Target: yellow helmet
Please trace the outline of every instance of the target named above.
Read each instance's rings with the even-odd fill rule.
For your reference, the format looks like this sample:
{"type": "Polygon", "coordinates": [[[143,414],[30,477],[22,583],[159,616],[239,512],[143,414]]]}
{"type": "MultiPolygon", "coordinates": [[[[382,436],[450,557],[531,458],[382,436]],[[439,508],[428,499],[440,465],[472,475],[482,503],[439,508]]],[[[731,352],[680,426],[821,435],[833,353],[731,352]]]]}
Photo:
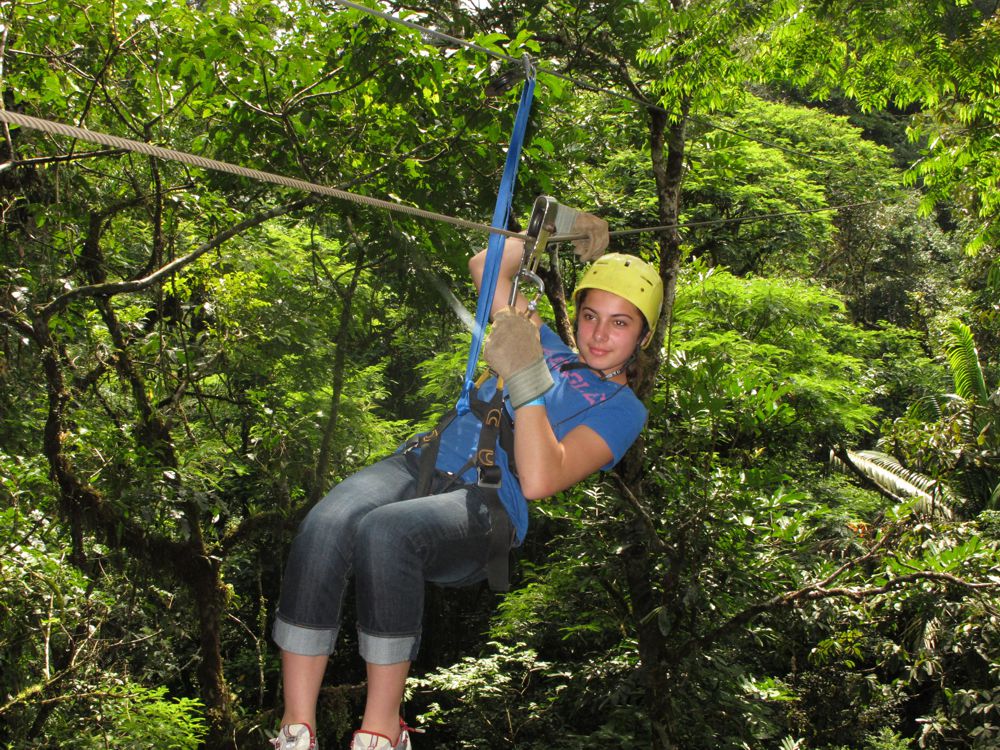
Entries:
{"type": "Polygon", "coordinates": [[[578,304],[580,293],[587,289],[597,289],[613,293],[629,301],[637,307],[644,317],[649,331],[640,344],[644,349],[650,342],[659,317],[663,299],[663,284],[655,267],[635,256],[609,252],[593,262],[583,274],[573,294],[574,305],[578,304]]]}

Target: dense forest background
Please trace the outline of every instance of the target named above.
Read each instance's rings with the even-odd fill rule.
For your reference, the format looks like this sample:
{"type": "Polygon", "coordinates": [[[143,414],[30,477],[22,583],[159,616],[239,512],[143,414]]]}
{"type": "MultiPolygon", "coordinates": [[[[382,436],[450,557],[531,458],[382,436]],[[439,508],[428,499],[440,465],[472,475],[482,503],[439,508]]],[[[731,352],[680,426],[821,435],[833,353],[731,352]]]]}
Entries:
{"type": "MultiPolygon", "coordinates": [[[[995,0],[924,0],[920,2],[649,0],[382,4],[384,11],[477,45],[471,48],[325,0],[3,0],[0,4],[0,89],[3,109],[482,222],[491,215],[520,87],[489,97],[489,83],[527,53],[538,68],[538,87],[514,204],[522,220],[539,193],[606,217],[617,234],[612,247],[657,263],[669,294],[639,391],[652,412],[644,438],[618,469],[537,505],[509,594],[478,588],[430,591],[423,648],[406,708],[408,722],[426,727],[417,748],[610,748],[882,750],[1000,747],[1000,23],[995,0]]],[[[0,133],[0,738],[5,748],[262,748],[281,713],[278,653],[267,637],[290,538],[305,511],[331,483],[388,452],[456,400],[469,340],[448,296],[475,307],[464,263],[487,239],[472,231],[6,124],[0,133]]],[[[335,748],[357,724],[364,678],[349,622],[322,695],[322,746],[335,748]]],[[[549,314],[562,310],[580,270],[566,246],[548,256],[549,314]]]]}

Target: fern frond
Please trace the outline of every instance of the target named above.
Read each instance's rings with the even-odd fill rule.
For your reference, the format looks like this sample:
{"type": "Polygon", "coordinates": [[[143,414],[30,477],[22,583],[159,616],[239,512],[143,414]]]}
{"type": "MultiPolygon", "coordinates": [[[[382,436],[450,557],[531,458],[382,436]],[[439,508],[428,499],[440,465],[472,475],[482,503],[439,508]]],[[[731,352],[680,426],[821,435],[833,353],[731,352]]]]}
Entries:
{"type": "Polygon", "coordinates": [[[966,400],[980,404],[987,404],[988,394],[983,373],[971,329],[959,320],[953,320],[946,326],[945,351],[952,372],[956,393],[966,400]]]}
{"type": "MultiPolygon", "coordinates": [[[[917,510],[923,514],[940,516],[947,519],[953,515],[951,506],[955,504],[956,497],[938,481],[904,467],[893,456],[877,451],[853,451],[847,450],[846,454],[854,468],[886,492],[902,502],[913,501],[917,510]]],[[[840,471],[850,470],[838,456],[831,454],[831,464],[840,471]]]]}
{"type": "Polygon", "coordinates": [[[1000,293],[1000,260],[995,260],[991,265],[987,273],[987,288],[994,293],[1000,293]]]}
{"type": "Polygon", "coordinates": [[[944,415],[943,401],[947,400],[947,397],[934,394],[928,394],[917,399],[906,409],[905,416],[919,421],[931,423],[941,420],[944,415]]]}

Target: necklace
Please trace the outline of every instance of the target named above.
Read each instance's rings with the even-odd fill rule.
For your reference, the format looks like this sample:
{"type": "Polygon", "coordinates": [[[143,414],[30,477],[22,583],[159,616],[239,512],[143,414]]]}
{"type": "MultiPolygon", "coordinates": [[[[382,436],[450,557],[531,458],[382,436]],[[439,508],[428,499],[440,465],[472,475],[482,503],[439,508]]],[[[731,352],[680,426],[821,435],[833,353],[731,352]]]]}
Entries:
{"type": "Polygon", "coordinates": [[[610,372],[605,372],[591,366],[581,359],[575,362],[565,363],[558,368],[562,371],[577,369],[591,369],[599,376],[601,380],[609,381],[624,372],[636,359],[636,355],[634,352],[625,362],[616,369],[610,372]]]}

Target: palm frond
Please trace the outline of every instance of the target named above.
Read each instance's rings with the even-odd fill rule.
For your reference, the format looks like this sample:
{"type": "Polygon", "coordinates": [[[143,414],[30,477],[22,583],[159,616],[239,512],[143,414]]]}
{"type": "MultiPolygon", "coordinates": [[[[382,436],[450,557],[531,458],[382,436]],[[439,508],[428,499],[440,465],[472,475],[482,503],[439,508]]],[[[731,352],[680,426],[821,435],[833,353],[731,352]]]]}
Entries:
{"type": "MultiPolygon", "coordinates": [[[[951,506],[955,504],[956,498],[943,484],[936,480],[902,466],[893,456],[877,451],[868,450],[860,451],[847,450],[845,454],[852,467],[875,484],[885,492],[902,502],[913,501],[917,510],[924,514],[950,519],[953,514],[951,506]]],[[[851,470],[839,456],[831,453],[831,464],[840,471],[848,472],[851,470]]]]}
{"type": "Polygon", "coordinates": [[[947,325],[945,337],[945,353],[952,371],[956,393],[966,400],[980,404],[986,404],[989,398],[981,365],[979,359],[971,329],[959,320],[953,320],[947,325]]]}

